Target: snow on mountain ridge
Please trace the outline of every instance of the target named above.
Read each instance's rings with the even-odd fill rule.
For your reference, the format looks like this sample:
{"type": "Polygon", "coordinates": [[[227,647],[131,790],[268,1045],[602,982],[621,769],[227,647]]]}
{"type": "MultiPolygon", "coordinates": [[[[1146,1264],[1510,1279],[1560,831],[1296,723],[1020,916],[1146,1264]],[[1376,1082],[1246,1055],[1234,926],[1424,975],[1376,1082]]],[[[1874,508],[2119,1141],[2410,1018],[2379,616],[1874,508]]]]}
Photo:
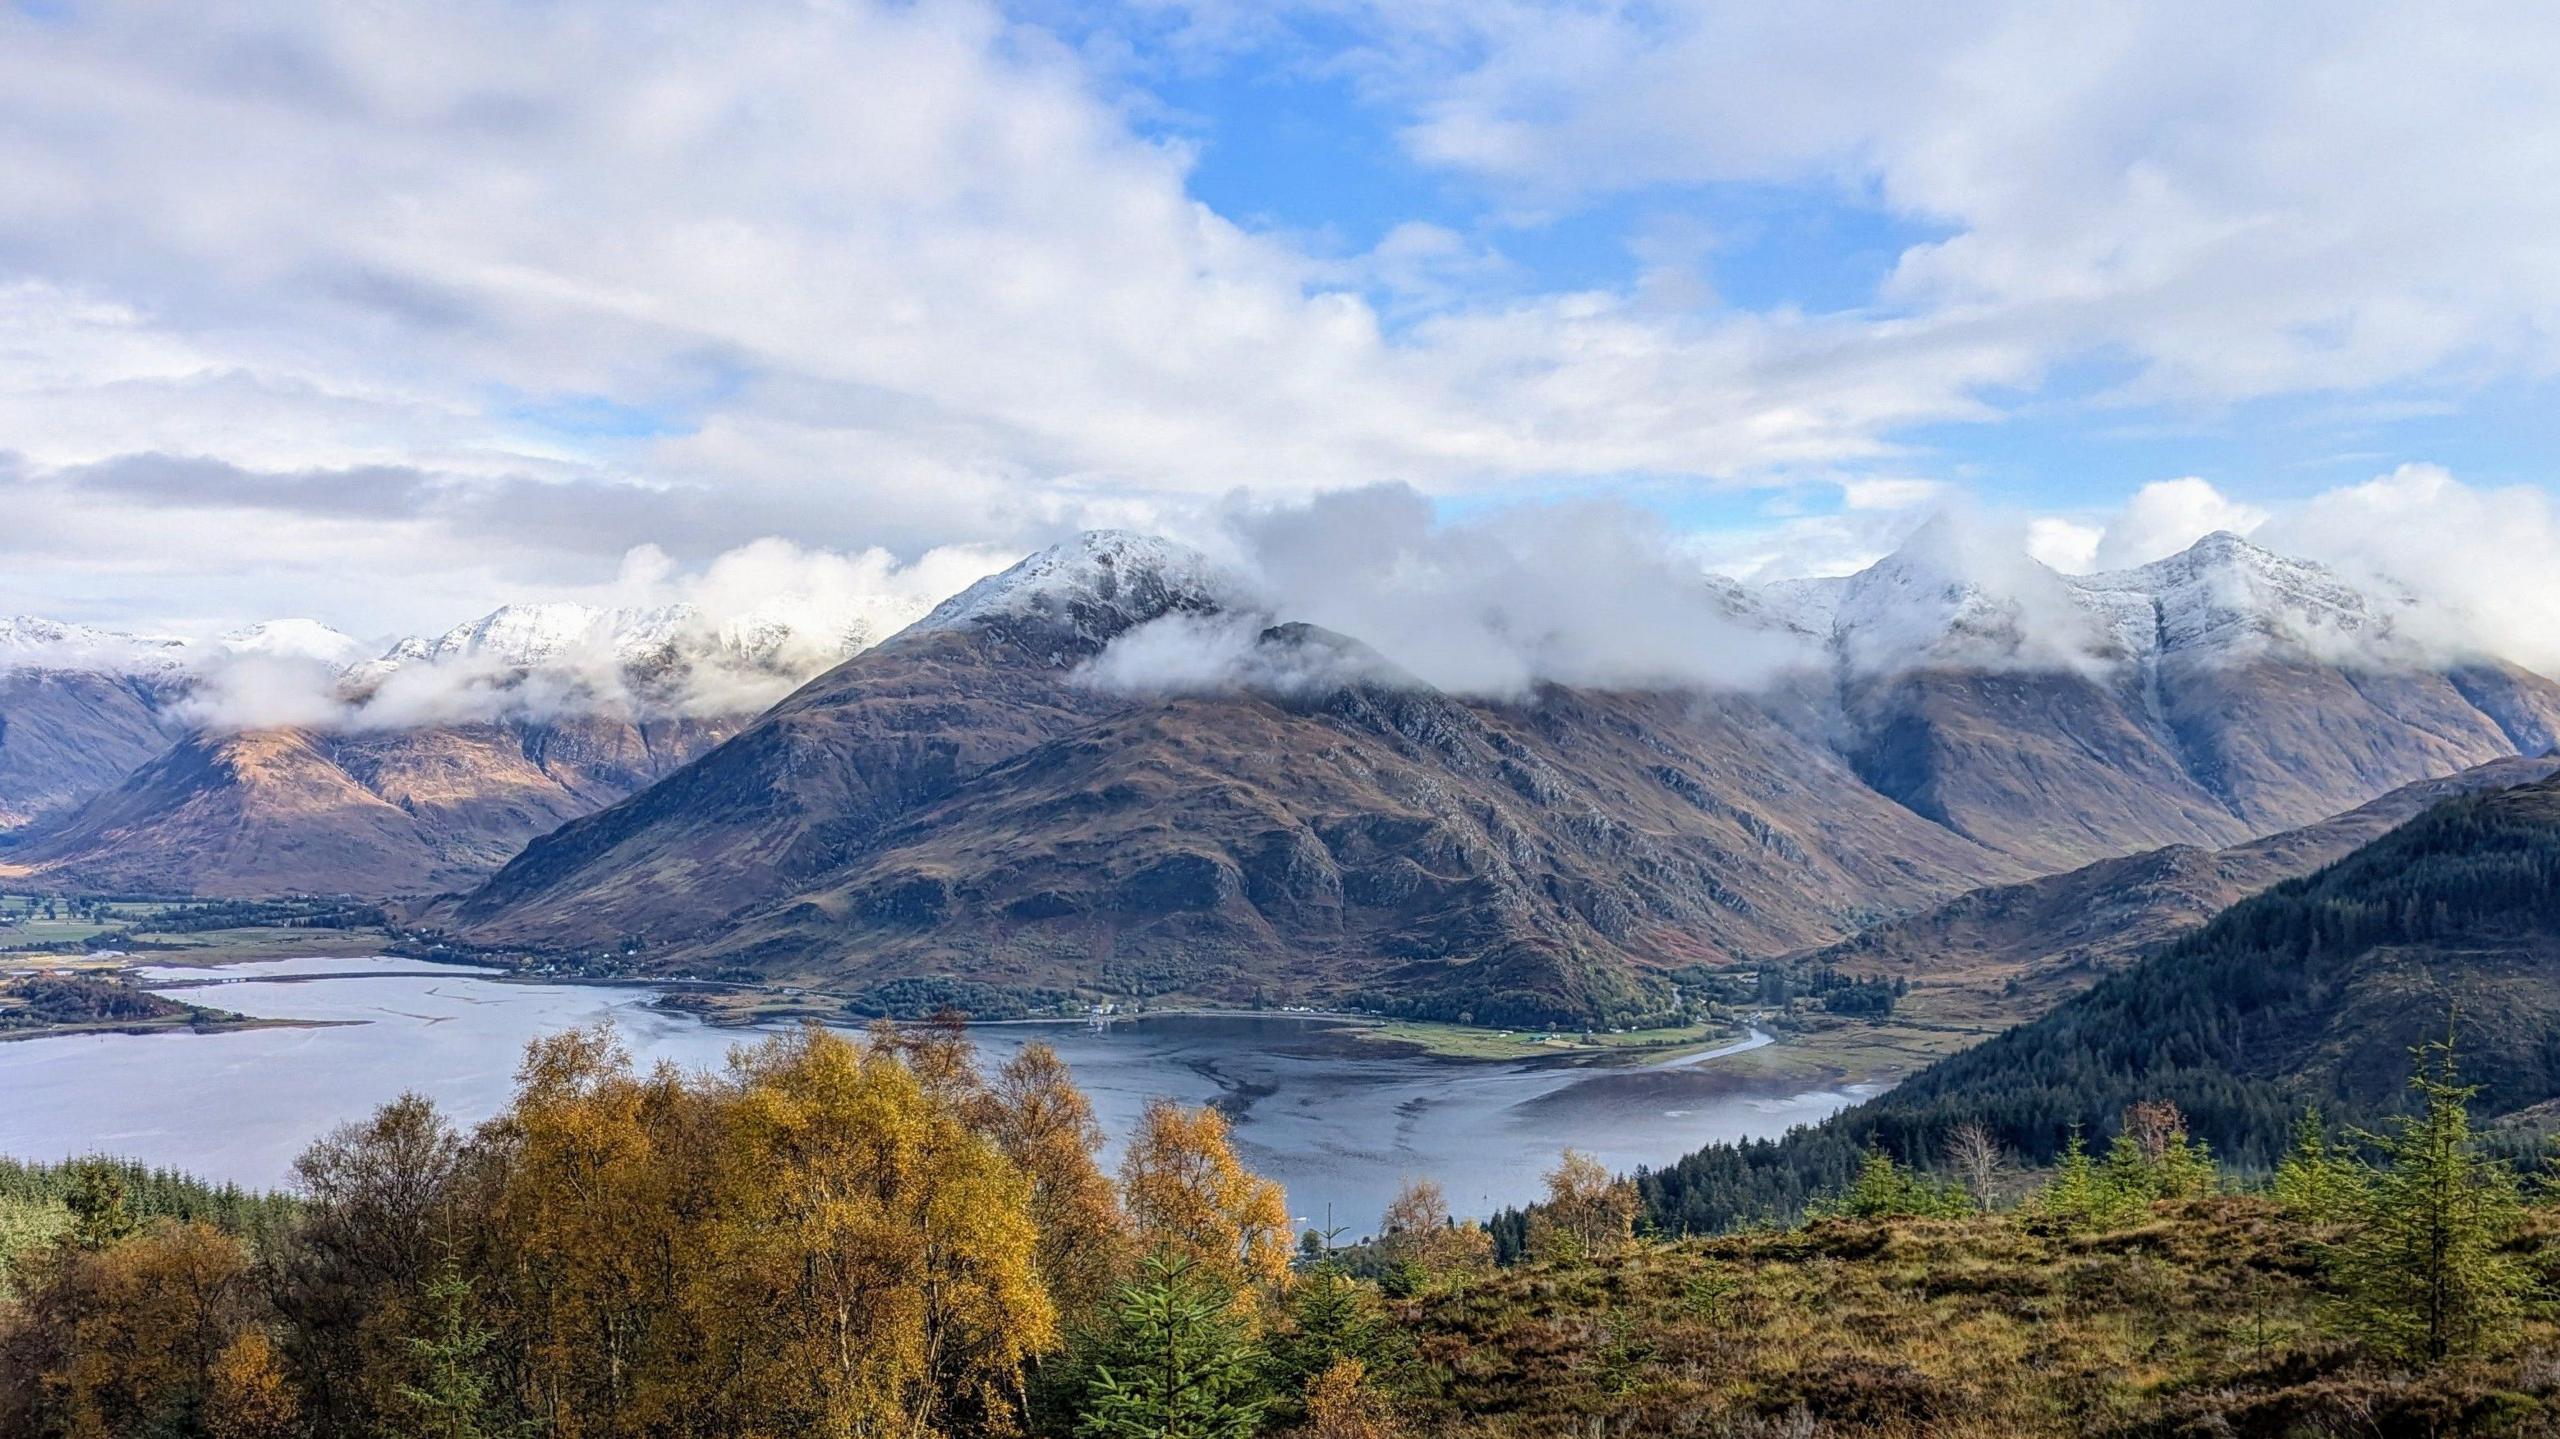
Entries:
{"type": "Polygon", "coordinates": [[[2141,566],[2093,575],[2067,576],[1941,519],[1918,530],[1902,547],[1854,575],[1758,585],[1773,619],[1826,636],[1839,662],[1863,674],[1917,667],[2072,668],[2092,673],[2173,655],[2190,662],[2233,664],[2275,653],[2337,664],[2409,669],[2450,662],[2453,656],[2431,656],[2411,635],[2410,619],[2434,613],[2414,594],[2371,584],[2360,586],[2321,564],[2277,554],[2229,532],[2211,533],[2179,553],[2141,566]]]}
{"type": "Polygon", "coordinates": [[[161,675],[184,667],[191,653],[188,640],[171,636],[146,635],[21,615],[0,617],[0,669],[80,669],[122,674],[161,675]]]}
{"type": "Polygon", "coordinates": [[[2420,659],[2395,633],[2394,614],[2419,604],[2414,595],[2371,595],[2321,565],[2280,555],[2227,532],[2214,532],[2174,555],[2129,570],[2078,577],[2070,581],[2094,601],[2150,610],[2158,649],[2226,660],[2247,658],[2277,650],[2291,650],[2325,660],[2415,664],[2420,659]]]}
{"type": "Polygon", "coordinates": [[[372,655],[373,646],[313,619],[289,618],[262,622],[225,633],[218,642],[223,650],[236,655],[317,662],[342,671],[372,655]]]}
{"type": "Polygon", "coordinates": [[[1023,621],[1041,621],[1064,626],[1082,640],[1101,641],[1171,610],[1209,610],[1232,602],[1247,592],[1244,582],[1201,552],[1161,537],[1108,529],[1090,530],[1034,554],[1006,570],[980,580],[933,608],[913,629],[925,631],[1023,621]]]}

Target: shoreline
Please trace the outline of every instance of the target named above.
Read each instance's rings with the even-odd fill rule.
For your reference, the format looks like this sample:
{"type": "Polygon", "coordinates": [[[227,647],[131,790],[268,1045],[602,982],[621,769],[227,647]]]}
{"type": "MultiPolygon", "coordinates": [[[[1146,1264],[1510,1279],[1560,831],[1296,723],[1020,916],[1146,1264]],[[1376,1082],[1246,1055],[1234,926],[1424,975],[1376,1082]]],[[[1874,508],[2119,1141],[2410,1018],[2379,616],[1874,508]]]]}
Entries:
{"type": "MultiPolygon", "coordinates": [[[[387,948],[368,954],[320,954],[254,944],[130,949],[108,963],[150,989],[181,988],[254,982],[299,983],[335,979],[466,975],[499,983],[545,984],[656,992],[651,1006],[720,1029],[755,1030],[812,1021],[840,1029],[857,1029],[877,1020],[846,1012],[836,994],[735,981],[546,973],[481,959],[428,959],[387,948]],[[171,967],[220,970],[288,960],[409,963],[416,969],[358,968],[249,976],[143,979],[138,970],[171,967]]],[[[1748,1019],[1729,1026],[1637,1031],[1596,1042],[1562,1038],[1573,1029],[1500,1029],[1331,1008],[1260,1009],[1201,1002],[1113,1014],[1099,1020],[1089,1015],[1033,1015],[967,1019],[970,1028],[1101,1027],[1160,1019],[1283,1020],[1345,1030],[1381,1050],[1452,1062],[1557,1067],[1667,1067],[1695,1064],[1788,1044],[1748,1019]]],[[[12,1037],[49,1037],[87,1031],[46,1029],[12,1037]]],[[[184,1026],[150,1025],[142,1033],[184,1026]]]]}

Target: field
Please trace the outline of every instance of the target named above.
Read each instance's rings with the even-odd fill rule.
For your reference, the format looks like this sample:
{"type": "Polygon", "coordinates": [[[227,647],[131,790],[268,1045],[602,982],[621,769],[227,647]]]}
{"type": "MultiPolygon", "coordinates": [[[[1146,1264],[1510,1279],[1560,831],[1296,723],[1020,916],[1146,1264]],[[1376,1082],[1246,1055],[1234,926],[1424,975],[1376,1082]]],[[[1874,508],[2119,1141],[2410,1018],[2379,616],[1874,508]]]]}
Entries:
{"type": "Polygon", "coordinates": [[[1730,1024],[1719,1022],[1673,1028],[1609,1031],[1503,1030],[1436,1022],[1395,1020],[1360,1027],[1363,1039],[1414,1046],[1430,1054],[1467,1059],[1511,1060],[1574,1055],[1595,1056],[1670,1055],[1736,1041],[1745,1036],[1730,1024]]]}
{"type": "MultiPolygon", "coordinates": [[[[1406,1313],[1425,1378],[1414,1430],[1427,1435],[1771,1436],[2362,1435],[2496,1432],[2548,1435],[2560,1405],[2552,1321],[2537,1312],[2511,1347],[2419,1375],[2363,1357],[2340,1337],[2316,1238],[2257,1198],[2221,1197],[2168,1207],[2135,1229],[2092,1235],[2045,1233],[2015,1218],[1820,1222],[1805,1229],[1645,1247],[1606,1264],[1524,1265],[1487,1282],[1415,1303],[1406,1313]]],[[[2539,1210],[2513,1251],[2542,1274],[2556,1216],[2539,1210]]]]}
{"type": "Polygon", "coordinates": [[[66,900],[28,895],[0,893],[0,950],[88,941],[117,930],[136,919],[165,907],[157,902],[66,900]]]}
{"type": "Polygon", "coordinates": [[[79,967],[85,946],[123,950],[132,958],[158,957],[188,963],[379,953],[391,940],[373,909],[329,900],[232,901],[63,898],[0,893],[0,969],[79,967]]]}

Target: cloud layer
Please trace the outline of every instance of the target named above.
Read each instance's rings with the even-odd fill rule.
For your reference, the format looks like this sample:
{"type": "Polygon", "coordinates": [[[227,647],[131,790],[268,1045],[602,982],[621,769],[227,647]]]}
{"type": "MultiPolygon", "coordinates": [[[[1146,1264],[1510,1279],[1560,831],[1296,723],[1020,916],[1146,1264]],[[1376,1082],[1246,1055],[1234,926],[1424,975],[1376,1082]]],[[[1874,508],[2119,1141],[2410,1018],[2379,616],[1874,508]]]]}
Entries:
{"type": "MultiPolygon", "coordinates": [[[[1084,7],[684,0],[171,6],[104,0],[0,9],[0,607],[150,624],[273,613],[277,593],[332,575],[398,576],[345,621],[371,631],[609,582],[627,550],[655,544],[688,566],[775,534],[823,549],[1025,544],[1076,524],[1201,525],[1240,488],[1265,505],[1392,481],[1445,501],[1616,486],[1839,485],[1848,531],[1961,468],[1911,445],[1914,426],[1997,421],[2035,401],[2216,407],[2270,396],[2434,393],[2560,361],[2560,263],[2538,239],[2560,223],[2560,21],[2511,11],[2348,5],[2307,26],[2283,6],[2179,3],[2093,18],[2020,3],[1961,3],[1890,15],[1865,7],[1323,1],[1084,7]],[[1448,213],[1362,215],[1356,236],[1309,234],[1199,199],[1197,146],[1147,88],[1171,69],[1215,63],[1341,80],[1423,175],[1471,198],[1448,213]],[[1799,194],[1882,227],[1828,305],[1735,302],[1715,280],[1739,235],[1717,196],[1799,194]],[[1611,263],[1543,272],[1514,260],[1573,224],[1610,231],[1611,263]]],[[[2054,528],[2048,552],[2105,566],[2148,546],[2101,554],[2054,528]]]]}
{"type": "Polygon", "coordinates": [[[1015,558],[1010,552],[940,548],[907,565],[878,549],[841,555],[768,539],[722,554],[700,569],[687,569],[653,547],[632,550],[600,603],[517,606],[445,633],[402,640],[375,659],[347,662],[365,647],[315,625],[180,645],[75,631],[0,652],[0,666],[128,669],[160,677],[183,691],[174,712],[184,723],[224,730],[274,726],[371,729],[592,713],[645,717],[729,718],[761,711],[811,676],[913,622],[946,594],[1015,558]]]}

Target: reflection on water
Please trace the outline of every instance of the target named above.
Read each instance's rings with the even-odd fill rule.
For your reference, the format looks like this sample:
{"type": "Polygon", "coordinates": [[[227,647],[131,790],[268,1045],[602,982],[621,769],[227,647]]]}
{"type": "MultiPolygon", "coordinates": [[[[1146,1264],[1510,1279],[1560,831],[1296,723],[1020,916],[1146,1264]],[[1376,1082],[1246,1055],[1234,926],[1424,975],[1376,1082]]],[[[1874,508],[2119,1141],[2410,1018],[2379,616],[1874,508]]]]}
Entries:
{"type": "MultiPolygon", "coordinates": [[[[611,1018],[640,1062],[716,1067],[732,1046],[757,1036],[653,1009],[648,989],[504,981],[474,969],[400,959],[304,959],[209,969],[159,968],[148,973],[172,997],[255,1016],[341,1022],[327,1027],[254,1030],[227,1034],[86,1035],[0,1044],[0,1152],[43,1159],[99,1149],[258,1186],[284,1182],[294,1154],[313,1137],[410,1089],[429,1095],[460,1119],[478,1120],[504,1104],[523,1045],[535,1036],[611,1018]]],[[[1301,1017],[1163,1017],[1092,1030],[1082,1024],[981,1026],[973,1036],[992,1064],[1035,1038],[1056,1046],[1116,1138],[1152,1096],[1219,1105],[1233,1117],[1243,1158],[1288,1186],[1293,1212],[1365,1232],[1403,1177],[1427,1174],[1443,1183],[1455,1210],[1479,1214],[1535,1196],[1539,1172],[1569,1143],[1620,1169],[1665,1162],[1708,1141],[1774,1135],[1852,1102],[1859,1093],[1755,1091],[1705,1057],[1618,1069],[1462,1062],[1399,1054],[1325,1021],[1301,1017]]]]}

